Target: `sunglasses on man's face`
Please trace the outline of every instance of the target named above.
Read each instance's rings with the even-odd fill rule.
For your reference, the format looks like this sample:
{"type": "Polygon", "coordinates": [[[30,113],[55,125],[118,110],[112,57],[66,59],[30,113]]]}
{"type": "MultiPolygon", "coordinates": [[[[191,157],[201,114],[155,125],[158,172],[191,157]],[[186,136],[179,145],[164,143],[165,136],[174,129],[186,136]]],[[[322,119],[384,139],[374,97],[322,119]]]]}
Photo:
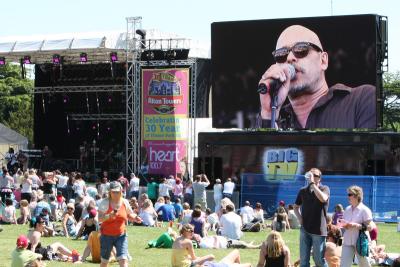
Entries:
{"type": "Polygon", "coordinates": [[[319,46],[309,42],[299,42],[290,47],[286,47],[280,48],[272,52],[272,54],[274,58],[277,63],[285,63],[290,52],[292,52],[295,57],[298,58],[302,58],[306,57],[311,49],[313,49],[319,52],[322,52],[322,50],[319,46]]]}

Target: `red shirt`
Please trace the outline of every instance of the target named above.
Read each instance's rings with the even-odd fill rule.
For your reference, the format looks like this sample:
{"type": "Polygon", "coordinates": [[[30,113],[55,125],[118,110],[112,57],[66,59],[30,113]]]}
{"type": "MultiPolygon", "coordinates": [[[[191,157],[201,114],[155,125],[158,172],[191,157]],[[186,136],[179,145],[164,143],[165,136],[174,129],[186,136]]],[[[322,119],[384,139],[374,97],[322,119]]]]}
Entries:
{"type": "MultiPolygon", "coordinates": [[[[124,201],[123,201],[121,206],[117,213],[117,215],[104,221],[101,225],[101,234],[111,236],[118,236],[124,234],[126,230],[127,212],[127,208],[124,201]]],[[[111,206],[111,204],[110,203],[107,211],[106,214],[110,214],[113,210],[111,206]]]]}

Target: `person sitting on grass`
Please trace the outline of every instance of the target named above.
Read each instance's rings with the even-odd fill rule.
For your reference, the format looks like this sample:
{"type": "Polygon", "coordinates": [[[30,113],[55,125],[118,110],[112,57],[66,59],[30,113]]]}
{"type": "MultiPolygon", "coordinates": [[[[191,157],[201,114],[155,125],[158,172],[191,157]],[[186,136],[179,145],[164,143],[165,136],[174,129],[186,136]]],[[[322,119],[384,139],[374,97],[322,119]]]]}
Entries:
{"type": "MultiPolygon", "coordinates": [[[[94,263],[100,263],[101,261],[101,257],[100,250],[101,252],[100,243],[100,232],[96,231],[92,231],[89,235],[88,239],[87,240],[87,244],[82,255],[82,262],[88,261],[87,260],[87,259],[91,254],[91,262],[94,263]]],[[[115,247],[114,247],[111,252],[110,261],[111,262],[117,261],[115,257],[116,253],[115,247]]]]}
{"type": "Polygon", "coordinates": [[[17,218],[17,223],[20,224],[25,224],[31,219],[29,206],[29,202],[25,199],[24,199],[20,201],[20,216],[21,217],[17,218]]]}
{"type": "MultiPolygon", "coordinates": [[[[226,213],[221,216],[220,219],[220,223],[221,235],[226,237],[230,239],[234,239],[238,240],[243,236],[243,232],[241,231],[242,227],[242,220],[240,216],[235,213],[234,207],[232,204],[228,204],[227,206],[226,204],[226,213]]],[[[223,208],[222,200],[221,204],[223,208]]]]}
{"type": "Polygon", "coordinates": [[[182,220],[181,224],[183,225],[184,224],[190,223],[190,222],[192,218],[192,214],[193,210],[190,207],[189,203],[185,202],[184,202],[182,206],[183,207],[182,216],[182,220]]]}
{"type": "Polygon", "coordinates": [[[168,227],[168,231],[166,232],[165,232],[155,240],[150,240],[148,243],[148,248],[172,248],[173,243],[176,239],[178,235],[177,234],[175,231],[173,231],[171,227],[168,227]]]}
{"type": "Polygon", "coordinates": [[[202,214],[202,212],[200,208],[195,208],[192,213],[192,218],[190,222],[190,224],[194,226],[194,233],[199,235],[202,237],[203,237],[207,236],[206,226],[206,222],[205,218],[201,216],[202,214]]]}
{"type": "Polygon", "coordinates": [[[290,259],[290,250],[285,244],[279,232],[273,230],[268,236],[266,240],[261,246],[257,267],[287,267],[291,266],[290,259]]]}
{"type": "Polygon", "coordinates": [[[184,224],[180,231],[180,236],[173,242],[172,248],[171,263],[172,267],[188,267],[193,266],[200,265],[207,261],[211,261],[215,258],[214,255],[207,255],[202,257],[198,257],[195,255],[192,240],[194,229],[192,225],[188,224],[184,224]]]}
{"type": "Polygon", "coordinates": [[[142,209],[139,215],[142,220],[143,220],[143,224],[141,225],[152,227],[154,227],[156,223],[155,219],[157,219],[157,214],[153,207],[153,205],[150,199],[146,199],[143,204],[142,209]]]}
{"type": "Polygon", "coordinates": [[[88,215],[84,217],[84,218],[81,222],[81,226],[76,237],[76,239],[82,237],[82,239],[87,240],[89,236],[92,231],[98,231],[99,227],[99,223],[97,217],[97,213],[96,209],[89,206],[88,209],[91,209],[88,211],[88,215]]]}
{"type": "Polygon", "coordinates": [[[261,246],[261,244],[257,245],[254,245],[252,240],[250,243],[248,243],[244,241],[232,239],[229,239],[223,236],[220,236],[216,235],[203,237],[203,238],[198,235],[194,234],[194,240],[198,243],[198,247],[200,248],[209,249],[225,249],[229,248],[244,249],[259,249],[261,246]]]}
{"type": "Polygon", "coordinates": [[[17,224],[16,213],[15,206],[14,208],[12,199],[8,198],[5,201],[5,205],[6,205],[3,211],[3,215],[1,219],[1,224],[17,224]]]}
{"type": "Polygon", "coordinates": [[[158,214],[161,210],[162,214],[162,220],[163,222],[167,222],[174,221],[175,219],[175,209],[173,205],[171,204],[169,196],[164,196],[165,204],[159,207],[156,211],[158,214]]]}
{"type": "Polygon", "coordinates": [[[219,221],[218,214],[214,212],[215,213],[212,213],[210,208],[207,208],[205,212],[206,214],[206,221],[207,223],[206,228],[207,228],[206,230],[216,231],[217,227],[218,229],[219,221]]]}
{"type": "Polygon", "coordinates": [[[282,206],[280,206],[277,211],[277,213],[273,221],[272,226],[273,230],[280,232],[285,232],[286,230],[290,230],[290,225],[288,220],[288,216],[284,207],[282,206]]]}
{"type": "Polygon", "coordinates": [[[43,266],[41,261],[42,255],[31,251],[32,250],[27,250],[28,245],[29,241],[27,237],[24,235],[20,235],[17,240],[16,245],[17,245],[16,249],[12,252],[11,257],[12,258],[11,263],[11,267],[16,267],[37,266],[43,266]]]}
{"type": "Polygon", "coordinates": [[[44,260],[50,260],[57,259],[65,261],[72,260],[72,252],[62,244],[60,242],[56,242],[46,247],[42,246],[41,241],[41,237],[44,230],[44,222],[45,224],[43,217],[38,216],[31,219],[30,226],[34,228],[29,231],[27,236],[29,241],[28,249],[34,252],[42,255],[44,260]]]}
{"type": "Polygon", "coordinates": [[[76,226],[77,223],[74,216],[74,212],[75,208],[73,204],[72,203],[68,203],[67,206],[67,210],[64,215],[62,222],[64,233],[67,238],[71,237],[75,237],[77,235],[77,231],[76,226]]]}
{"type": "Polygon", "coordinates": [[[325,258],[329,267],[338,267],[340,266],[340,262],[342,251],[342,233],[339,227],[335,226],[337,225],[330,224],[328,226],[327,239],[325,253],[325,258]]]}

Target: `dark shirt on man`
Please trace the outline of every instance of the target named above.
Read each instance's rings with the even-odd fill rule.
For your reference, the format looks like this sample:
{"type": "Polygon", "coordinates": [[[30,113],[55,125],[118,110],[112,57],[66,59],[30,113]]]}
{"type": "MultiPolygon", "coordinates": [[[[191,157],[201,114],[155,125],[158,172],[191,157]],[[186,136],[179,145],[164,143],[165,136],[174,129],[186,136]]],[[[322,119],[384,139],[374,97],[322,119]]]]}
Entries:
{"type": "MultiPolygon", "coordinates": [[[[363,85],[353,88],[347,86],[342,84],[336,84],[330,87],[328,93],[320,98],[310,113],[304,128],[308,129],[325,128],[337,128],[348,129],[359,128],[376,129],[376,88],[371,85],[363,85]]],[[[282,107],[278,122],[279,127],[285,129],[301,129],[303,128],[299,122],[290,103],[282,107]]],[[[270,128],[270,120],[263,120],[259,117],[256,123],[258,128],[270,128]]]]}
{"type": "MultiPolygon", "coordinates": [[[[301,212],[304,230],[309,233],[326,237],[327,233],[326,212],[328,208],[329,202],[323,203],[318,199],[314,192],[311,192],[309,185],[300,189],[297,196],[295,203],[296,205],[301,206],[301,212]]],[[[330,194],[330,190],[328,186],[323,185],[319,184],[319,189],[324,193],[328,195],[328,201],[330,194]]]]}

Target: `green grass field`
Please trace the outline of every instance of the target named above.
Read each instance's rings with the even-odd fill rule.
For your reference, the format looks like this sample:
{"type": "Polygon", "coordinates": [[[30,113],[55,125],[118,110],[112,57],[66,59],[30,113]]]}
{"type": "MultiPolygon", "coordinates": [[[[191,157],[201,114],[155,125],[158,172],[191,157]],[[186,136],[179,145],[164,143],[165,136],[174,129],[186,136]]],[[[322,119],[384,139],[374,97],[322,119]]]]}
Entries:
{"type": "MultiPolygon", "coordinates": [[[[170,259],[171,249],[146,249],[147,241],[158,237],[167,228],[151,228],[128,226],[129,242],[129,251],[133,259],[128,266],[145,267],[159,267],[170,266],[170,259]]],[[[15,243],[18,235],[27,233],[29,226],[3,225],[3,230],[0,234],[0,267],[8,267],[12,264],[10,254],[15,248],[15,243]]],[[[378,238],[380,243],[385,244],[388,252],[400,252],[400,233],[397,232],[397,225],[393,224],[378,224],[379,230],[378,238]]],[[[292,257],[292,264],[299,256],[299,230],[292,230],[281,234],[290,249],[292,257]]],[[[66,239],[65,237],[55,237],[51,238],[42,238],[42,242],[45,246],[53,242],[59,241],[71,249],[77,249],[81,255],[87,241],[66,239]]],[[[254,266],[257,264],[259,252],[257,249],[240,249],[242,262],[251,262],[254,266]]],[[[270,231],[269,229],[256,233],[245,233],[243,240],[250,242],[252,239],[256,243],[261,243],[266,237],[270,231]]],[[[198,255],[214,254],[219,261],[228,251],[223,249],[213,250],[198,249],[194,252],[198,255]]],[[[47,266],[67,266],[72,263],[54,262],[47,262],[47,266]]],[[[78,266],[96,266],[99,264],[85,263],[78,266]]],[[[118,266],[117,262],[110,265],[113,266],[118,266]]]]}

